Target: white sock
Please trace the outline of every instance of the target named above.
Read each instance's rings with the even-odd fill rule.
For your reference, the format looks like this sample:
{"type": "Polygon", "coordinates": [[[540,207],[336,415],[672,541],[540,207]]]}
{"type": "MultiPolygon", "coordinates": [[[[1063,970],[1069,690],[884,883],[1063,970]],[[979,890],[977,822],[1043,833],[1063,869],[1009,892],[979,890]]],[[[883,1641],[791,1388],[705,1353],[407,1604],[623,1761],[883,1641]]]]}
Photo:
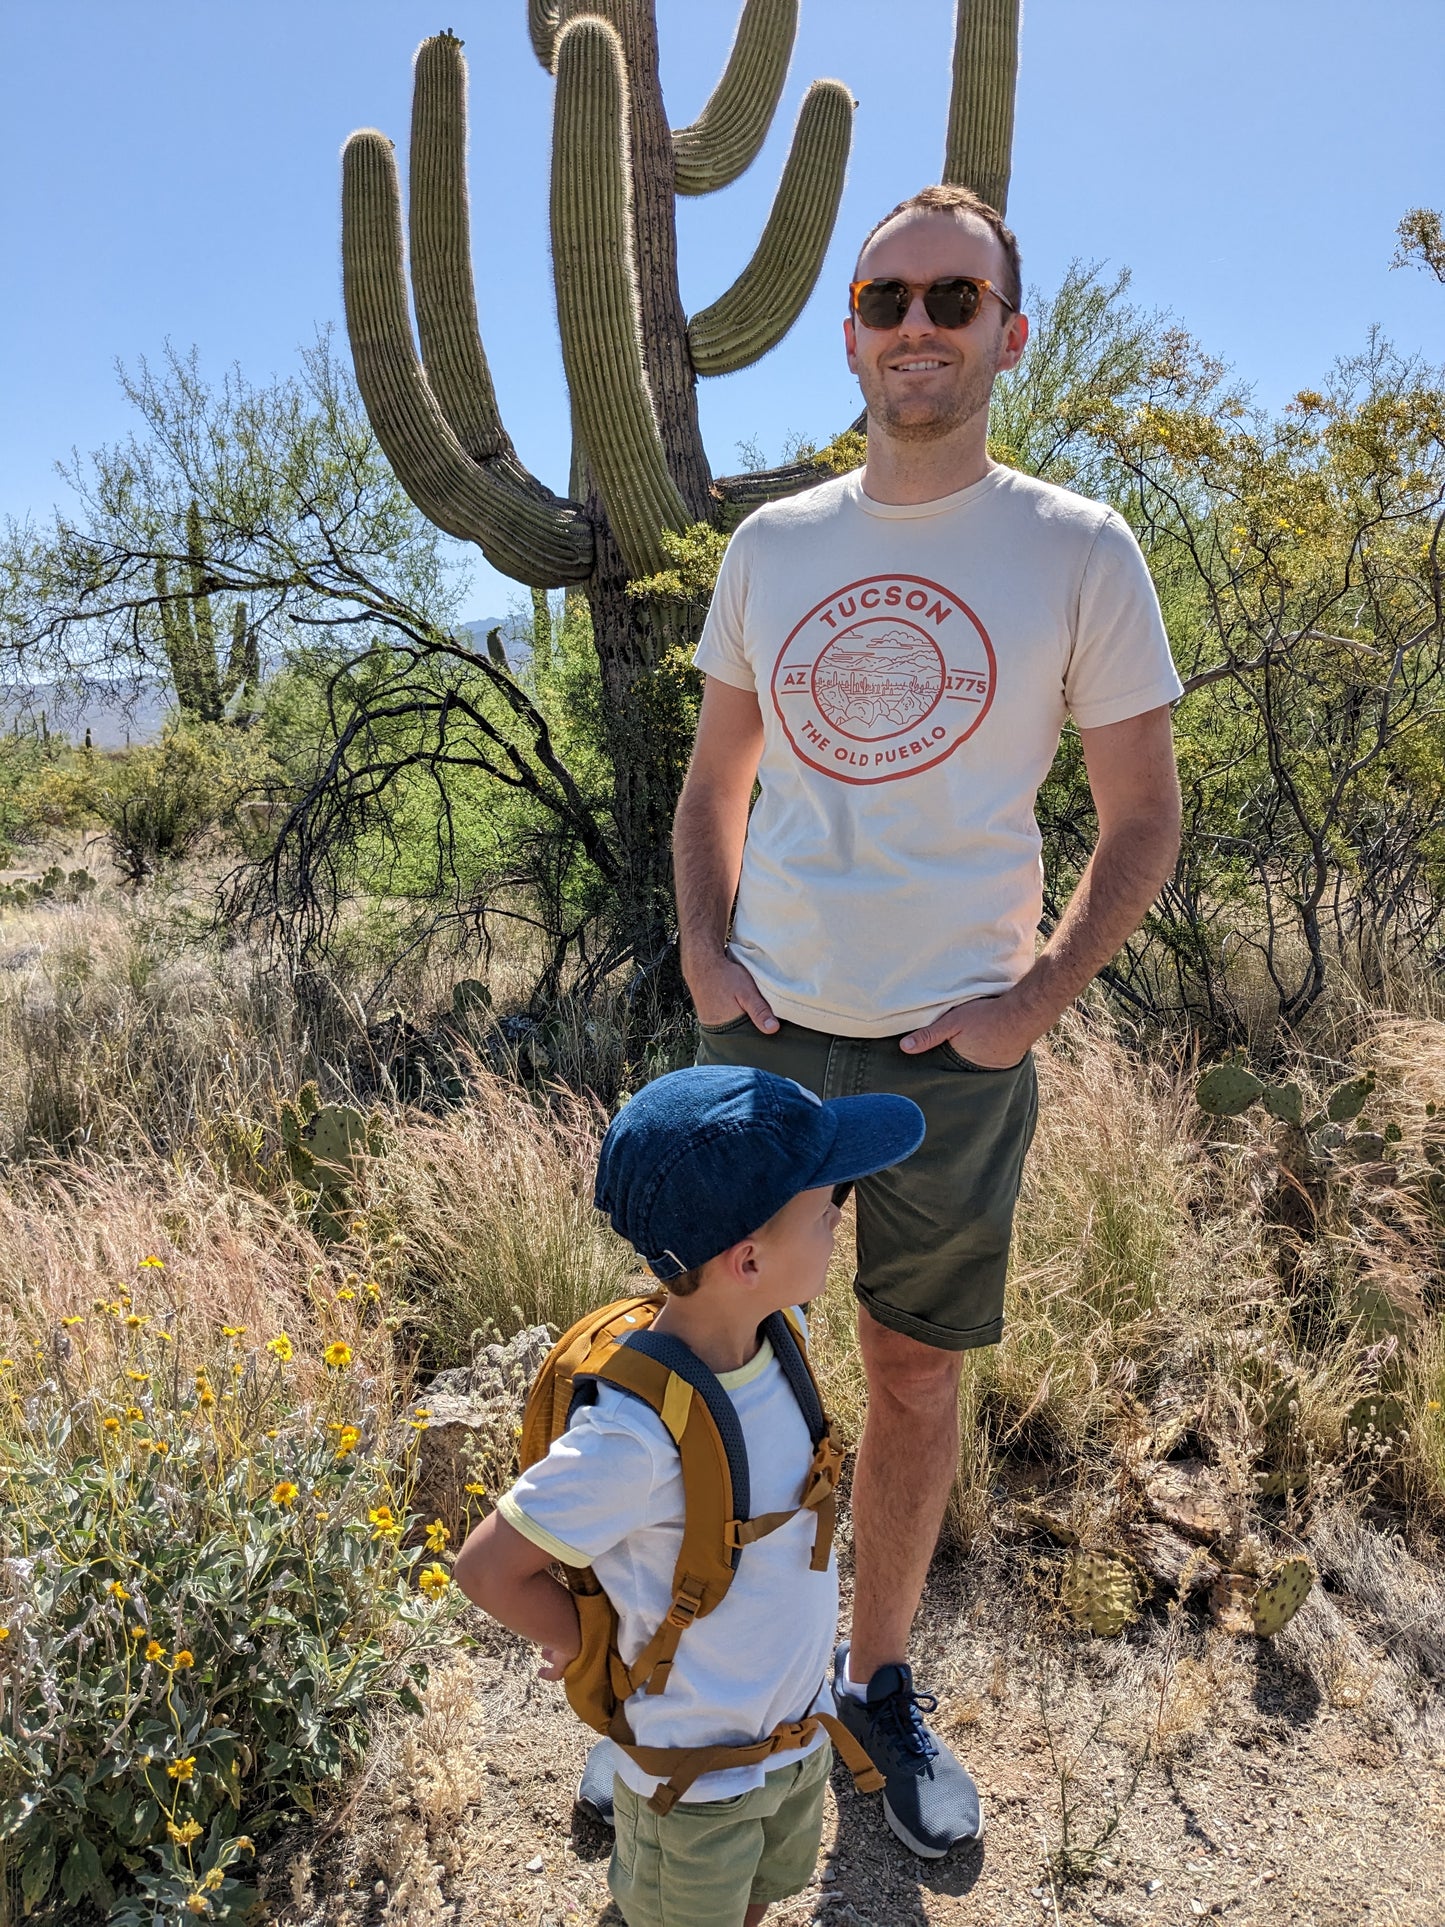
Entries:
{"type": "Polygon", "coordinates": [[[858,1701],[865,1702],[867,1697],[867,1684],[861,1685],[855,1682],[851,1675],[851,1655],[842,1675],[838,1677],[837,1683],[839,1690],[858,1701]]]}

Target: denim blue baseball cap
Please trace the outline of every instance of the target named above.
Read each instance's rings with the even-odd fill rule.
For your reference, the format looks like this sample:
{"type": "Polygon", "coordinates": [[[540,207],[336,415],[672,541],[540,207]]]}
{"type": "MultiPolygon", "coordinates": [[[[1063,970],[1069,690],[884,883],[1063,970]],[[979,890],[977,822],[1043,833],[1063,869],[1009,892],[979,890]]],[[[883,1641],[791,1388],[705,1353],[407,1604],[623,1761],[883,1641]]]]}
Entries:
{"type": "Polygon", "coordinates": [[[822,1100],[799,1084],[771,1073],[746,1067],[698,1066],[663,1075],[632,1097],[613,1121],[601,1149],[594,1202],[663,1282],[700,1266],[755,1232],[799,1192],[859,1179],[897,1164],[918,1148],[926,1131],[922,1112],[910,1099],[883,1093],[822,1100]]]}

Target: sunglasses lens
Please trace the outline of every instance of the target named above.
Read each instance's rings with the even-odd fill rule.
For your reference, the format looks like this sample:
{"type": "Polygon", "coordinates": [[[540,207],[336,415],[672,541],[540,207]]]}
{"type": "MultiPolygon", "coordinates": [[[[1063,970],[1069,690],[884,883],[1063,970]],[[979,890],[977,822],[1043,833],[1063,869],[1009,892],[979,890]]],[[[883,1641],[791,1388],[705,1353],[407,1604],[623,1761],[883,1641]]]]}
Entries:
{"type": "Polygon", "coordinates": [[[978,311],[983,292],[975,282],[960,277],[937,281],[929,287],[924,296],[925,312],[938,327],[956,329],[969,325],[978,311]]]}
{"type": "Polygon", "coordinates": [[[910,298],[909,291],[904,283],[892,280],[876,280],[865,283],[856,293],[856,311],[858,318],[865,326],[876,329],[896,328],[906,314],[910,298]]]}

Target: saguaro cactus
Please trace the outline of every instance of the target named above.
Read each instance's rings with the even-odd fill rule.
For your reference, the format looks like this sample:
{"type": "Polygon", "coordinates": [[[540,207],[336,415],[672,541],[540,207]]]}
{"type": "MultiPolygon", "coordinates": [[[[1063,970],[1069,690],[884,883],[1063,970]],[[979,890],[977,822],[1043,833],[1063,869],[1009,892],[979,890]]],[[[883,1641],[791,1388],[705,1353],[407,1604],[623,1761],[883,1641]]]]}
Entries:
{"type": "MultiPolygon", "coordinates": [[[[681,770],[677,748],[649,720],[648,685],[660,654],[696,616],[657,617],[625,593],[628,580],[666,567],[662,535],[700,521],[726,523],[756,501],[822,480],[824,471],[800,463],[758,475],[713,479],[697,424],[696,378],[741,370],[781,341],[814,289],[835,221],[850,147],[853,97],[839,80],[816,80],[806,93],[774,203],[753,257],[730,288],[689,321],[678,289],[675,195],[708,193],[736,179],[757,157],[781,95],[795,37],[799,0],[746,0],[722,78],[696,121],[677,131],[666,120],[659,77],[654,0],[527,0],[527,24],[538,59],[556,77],[550,212],[557,310],[575,434],[571,495],[557,496],[523,467],[502,422],[480,334],[470,259],[466,156],[466,74],[461,41],[448,31],[423,43],[416,58],[410,166],[410,264],[420,355],[409,323],[400,190],[393,144],[381,131],[361,130],[347,141],[343,169],[343,255],[347,322],[359,386],[377,437],[412,500],[444,530],[477,543],[492,564],[533,589],[580,588],[590,603],[617,786],[613,809],[636,960],[653,963],[669,937],[667,828],[681,770]]],[[[1018,0],[960,0],[947,173],[1005,192],[1018,0]],[[976,112],[987,125],[971,143],[967,124],[976,112]]]]}
{"type": "Polygon", "coordinates": [[[155,578],[162,638],[181,714],[194,721],[217,723],[227,719],[244,723],[251,718],[259,675],[259,646],[244,603],[238,601],[232,610],[230,647],[224,669],[219,660],[215,616],[205,584],[205,540],[198,503],[192,501],[187,512],[187,588],[173,591],[164,561],[156,563],[155,578]]]}

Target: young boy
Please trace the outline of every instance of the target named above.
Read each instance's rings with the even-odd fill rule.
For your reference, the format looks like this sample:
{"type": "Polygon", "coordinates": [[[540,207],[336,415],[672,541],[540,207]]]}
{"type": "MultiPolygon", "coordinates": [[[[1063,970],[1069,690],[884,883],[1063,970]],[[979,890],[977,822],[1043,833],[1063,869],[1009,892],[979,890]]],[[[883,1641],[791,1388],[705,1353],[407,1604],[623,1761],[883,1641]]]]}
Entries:
{"type": "MultiPolygon", "coordinates": [[[[797,1507],[814,1452],[803,1414],[760,1323],[772,1313],[808,1303],[823,1289],[839,1216],[834,1190],[903,1161],[923,1140],[923,1115],[909,1099],[879,1094],[822,1101],[790,1080],[748,1068],[708,1066],[660,1077],[625,1105],[602,1144],[595,1200],[669,1291],[651,1329],[681,1341],[716,1375],[738,1414],[750,1466],[752,1518],[797,1507]]],[[[619,1614],[619,1652],[630,1666],[668,1614],[685,1513],[681,1465],[675,1441],[651,1408],[606,1383],[462,1546],[453,1574],[482,1609],[542,1647],[541,1677],[558,1680],[580,1650],[577,1610],[550,1565],[590,1566],[619,1614]]],[[[661,1782],[616,1748],[615,1847],[608,1882],[629,1927],[756,1927],[769,1904],[806,1888],[817,1858],[831,1748],[823,1731],[763,1764],[703,1773],[665,1814],[647,1804],[661,1782]]],[[[682,1633],[664,1692],[636,1692],[624,1708],[637,1746],[665,1748],[751,1745],[783,1723],[834,1710],[827,1679],[838,1619],[836,1565],[809,1570],[817,1519],[806,1509],[744,1549],[727,1595],[682,1633]]]]}

